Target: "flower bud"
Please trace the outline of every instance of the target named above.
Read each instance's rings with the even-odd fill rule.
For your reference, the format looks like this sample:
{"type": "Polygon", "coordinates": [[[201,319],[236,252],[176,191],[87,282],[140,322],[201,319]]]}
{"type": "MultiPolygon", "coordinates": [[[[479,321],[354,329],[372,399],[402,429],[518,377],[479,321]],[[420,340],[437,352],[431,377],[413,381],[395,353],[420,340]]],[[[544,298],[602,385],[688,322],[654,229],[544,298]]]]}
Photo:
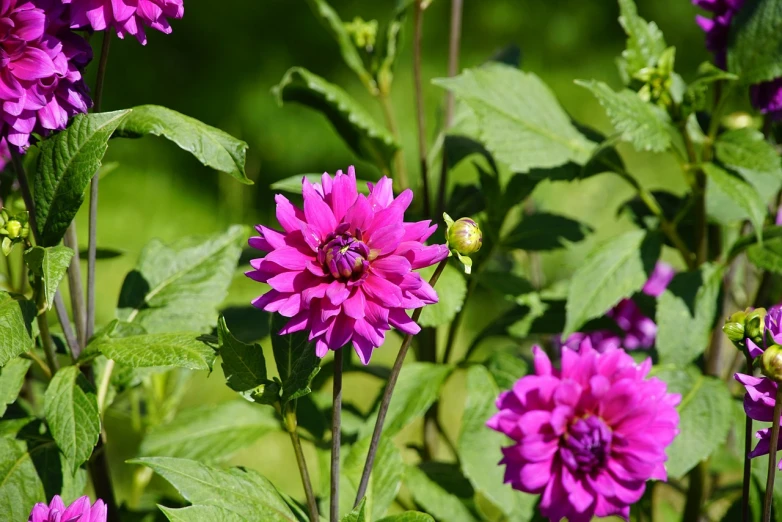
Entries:
{"type": "Polygon", "coordinates": [[[782,382],[782,346],[776,345],[772,345],[765,350],[761,358],[761,369],[763,374],[776,382],[782,382]]]}
{"type": "Polygon", "coordinates": [[[723,331],[726,335],[732,342],[736,344],[740,344],[744,342],[745,336],[744,331],[745,333],[744,322],[727,322],[723,327],[723,331]]]}
{"type": "Polygon", "coordinates": [[[21,231],[23,227],[19,221],[15,220],[10,220],[5,226],[7,234],[10,239],[16,239],[20,237],[21,231]]]}
{"type": "Polygon", "coordinates": [[[467,255],[478,252],[482,245],[482,234],[478,225],[475,221],[469,218],[460,218],[453,223],[448,229],[447,234],[447,239],[449,248],[454,250],[460,254],[467,255]]]}
{"type": "Polygon", "coordinates": [[[765,327],[765,317],[767,313],[766,309],[762,308],[757,308],[747,314],[745,321],[745,336],[760,346],[764,343],[763,338],[765,327]]]}

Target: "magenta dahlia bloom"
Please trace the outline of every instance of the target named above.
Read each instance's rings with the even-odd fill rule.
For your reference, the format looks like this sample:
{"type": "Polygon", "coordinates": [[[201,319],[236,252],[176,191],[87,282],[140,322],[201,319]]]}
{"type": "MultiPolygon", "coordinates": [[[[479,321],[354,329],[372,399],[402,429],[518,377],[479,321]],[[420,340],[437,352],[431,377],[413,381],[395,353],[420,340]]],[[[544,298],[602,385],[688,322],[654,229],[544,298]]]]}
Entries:
{"type": "Polygon", "coordinates": [[[355,170],[350,166],[347,176],[339,170],[333,178],[325,172],[319,185],[303,179],[303,211],[295,207],[282,195],[276,195],[277,218],[283,230],[279,232],[261,225],[255,227],[261,236],[250,238],[250,246],[268,252],[265,258],[252,260],[253,269],[246,274],[254,280],[268,284],[272,289],[253,302],[256,307],[291,318],[280,335],[307,330],[320,358],[330,350],[338,350],[351,341],[363,364],[369,363],[373,349],[383,344],[386,332],[392,326],[406,333],[415,334],[421,330],[405,311],[437,302],[437,293],[414,270],[427,267],[448,257],[446,245],[425,246],[424,242],[437,229],[428,220],[412,223],[403,222],[404,212],[412,201],[413,193],[408,189],[394,199],[391,180],[385,177],[376,184],[369,184],[370,194],[366,196],[357,192],[355,170]]]}
{"type": "MultiPolygon", "coordinates": [[[[777,388],[777,384],[769,378],[736,373],[733,377],[746,388],[743,404],[746,415],[755,420],[763,422],[772,422],[777,388]]],[[[755,432],[759,441],[754,450],[749,454],[751,458],[769,454],[770,429],[762,429],[755,432]]],[[[782,460],[778,466],[782,471],[782,460]]],[[[782,441],[782,433],[779,440],[782,441]]]]}
{"type": "Polygon", "coordinates": [[[81,28],[90,27],[97,32],[109,29],[115,30],[120,39],[130,35],[134,36],[142,45],[146,45],[147,39],[144,28],[149,27],[167,34],[171,33],[172,29],[168,19],[181,19],[184,13],[183,0],[61,0],[66,4],[71,4],[72,28],[81,28]]]}
{"type": "Polygon", "coordinates": [[[0,0],[0,104],[0,137],[7,139],[8,143],[24,149],[28,146],[31,133],[46,134],[50,131],[65,128],[69,118],[76,114],[86,112],[91,104],[81,72],[91,58],[91,49],[85,40],[78,36],[69,29],[65,20],[65,7],[57,0],[0,0]]]}
{"type": "MultiPolygon", "coordinates": [[[[599,330],[586,333],[576,332],[563,341],[560,339],[559,344],[577,351],[584,339],[589,338],[591,346],[599,352],[603,352],[610,348],[617,348],[622,347],[628,350],[645,349],[651,348],[655,343],[657,327],[653,320],[645,315],[634,301],[630,299],[623,299],[613,308],[606,315],[614,320],[623,333],[622,336],[611,330],[599,330]]],[[[673,278],[675,272],[673,267],[663,262],[658,262],[642,290],[643,293],[652,297],[659,297],[673,278]]]]}
{"type": "Polygon", "coordinates": [[[666,383],[656,378],[646,378],[652,364],[650,359],[639,365],[622,349],[611,349],[599,354],[587,340],[578,352],[563,348],[561,370],[554,369],[547,355],[538,347],[533,348],[535,373],[519,379],[511,390],[502,393],[496,403],[500,411],[488,421],[487,426],[512,438],[513,445],[503,448],[506,482],[522,492],[541,494],[540,513],[554,522],[567,518],[568,522],[588,522],[594,517],[629,516],[629,506],[642,498],[648,479],[667,480],[665,449],[677,435],[679,419],[676,407],[682,397],[667,392],[666,383]]]}
{"type": "Polygon", "coordinates": [[[28,522],[106,522],[107,518],[107,507],[100,498],[91,506],[89,497],[84,496],[73,502],[70,506],[66,507],[63,502],[60,496],[55,496],[48,506],[42,502],[35,505],[28,519],[28,522]]]}
{"type": "Polygon", "coordinates": [[[744,0],[692,0],[693,4],[713,14],[712,18],[708,18],[700,15],[696,16],[696,22],[703,29],[706,34],[706,48],[715,55],[715,64],[723,69],[726,67],[727,49],[730,25],[734,17],[743,5],[744,0]]]}

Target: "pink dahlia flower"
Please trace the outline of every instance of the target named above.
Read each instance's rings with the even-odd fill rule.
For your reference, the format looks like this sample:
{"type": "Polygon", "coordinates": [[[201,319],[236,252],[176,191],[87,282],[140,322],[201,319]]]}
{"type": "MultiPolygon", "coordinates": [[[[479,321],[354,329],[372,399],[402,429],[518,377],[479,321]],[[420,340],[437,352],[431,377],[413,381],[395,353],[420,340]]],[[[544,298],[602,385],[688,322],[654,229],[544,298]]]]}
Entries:
{"type": "MultiPolygon", "coordinates": [[[[736,373],[733,377],[746,388],[743,404],[746,415],[755,420],[763,422],[772,422],[777,388],[777,384],[769,378],[736,373]]],[[[756,431],[756,436],[759,440],[754,450],[749,454],[750,458],[767,455],[769,451],[771,430],[767,428],[756,431]]],[[[782,471],[782,460],[777,467],[782,471]]],[[[779,439],[782,443],[782,432],[779,439]]]]}
{"type": "Polygon", "coordinates": [[[334,178],[324,173],[320,184],[303,179],[303,211],[295,207],[282,195],[276,195],[276,216],[283,230],[279,232],[261,225],[255,227],[261,235],[250,239],[250,246],[269,253],[265,257],[251,261],[253,269],[246,274],[254,280],[268,284],[272,289],[252,302],[256,307],[291,318],[280,335],[307,330],[320,358],[330,350],[338,350],[351,341],[363,364],[369,363],[373,349],[380,346],[391,326],[411,335],[421,330],[405,311],[437,302],[437,295],[431,286],[414,270],[427,267],[448,257],[446,245],[425,246],[424,242],[437,229],[428,221],[405,223],[402,216],[414,197],[409,188],[394,199],[391,180],[385,177],[376,184],[369,184],[369,196],[358,194],[354,169],[350,166],[347,176],[339,170],[334,178]]]}
{"type": "Polygon", "coordinates": [[[642,498],[648,479],[667,480],[665,450],[678,433],[679,416],[675,408],[682,397],[667,392],[666,383],[656,378],[646,378],[652,364],[650,359],[639,365],[622,349],[611,349],[599,354],[586,339],[578,352],[565,348],[562,353],[561,371],[554,369],[548,357],[538,346],[533,348],[535,373],[519,379],[511,390],[502,393],[496,403],[500,411],[486,423],[491,428],[507,435],[515,444],[504,448],[505,482],[524,492],[541,495],[540,506],[541,514],[555,522],[565,518],[570,522],[588,522],[594,517],[629,516],[629,506],[642,498]]]}
{"type": "Polygon", "coordinates": [[[48,506],[42,502],[35,505],[28,519],[28,522],[106,522],[107,518],[107,507],[100,498],[91,506],[89,497],[84,496],[73,502],[70,506],[66,507],[63,502],[60,496],[55,496],[48,506]]]}
{"type": "Polygon", "coordinates": [[[28,147],[31,133],[46,134],[50,131],[65,128],[69,118],[76,114],[86,112],[91,104],[81,72],[91,58],[91,50],[87,42],[69,29],[63,19],[65,9],[58,0],[0,0],[0,104],[0,137],[6,138],[9,143],[21,148],[28,147]]]}
{"type": "Polygon", "coordinates": [[[114,29],[120,38],[130,35],[134,36],[141,44],[146,45],[147,39],[144,29],[145,26],[168,34],[172,31],[168,18],[181,19],[184,13],[183,0],[61,0],[66,4],[71,4],[71,10],[72,28],[79,28],[90,27],[96,31],[102,31],[108,29],[114,29]]]}
{"type": "MultiPolygon", "coordinates": [[[[593,348],[600,352],[613,348],[623,347],[628,350],[645,349],[651,348],[655,344],[657,328],[655,322],[644,314],[635,302],[630,299],[623,299],[612,309],[608,311],[606,315],[614,320],[624,334],[620,335],[610,330],[599,330],[586,333],[578,332],[572,334],[565,341],[560,340],[560,346],[564,346],[577,351],[584,339],[588,338],[593,348]]],[[[642,289],[643,293],[652,297],[659,297],[671,282],[675,273],[673,267],[663,262],[658,262],[649,278],[642,289]]]]}

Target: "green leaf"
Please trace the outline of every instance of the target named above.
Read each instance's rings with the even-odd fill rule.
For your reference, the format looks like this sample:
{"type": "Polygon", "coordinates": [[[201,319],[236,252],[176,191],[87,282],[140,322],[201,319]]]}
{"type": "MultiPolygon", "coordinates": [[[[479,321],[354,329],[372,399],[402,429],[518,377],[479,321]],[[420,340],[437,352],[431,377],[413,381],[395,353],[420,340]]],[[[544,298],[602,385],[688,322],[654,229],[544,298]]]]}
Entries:
{"type": "Polygon", "coordinates": [[[747,251],[748,259],[756,266],[761,269],[769,271],[778,274],[782,274],[782,239],[777,238],[769,241],[765,241],[762,245],[756,244],[750,247],[747,251]]]}
{"type": "Polygon", "coordinates": [[[657,235],[649,235],[640,229],[620,235],[601,245],[588,256],[574,274],[569,288],[566,311],[565,337],[576,331],[589,320],[601,316],[620,301],[642,288],[652,271],[659,256],[661,246],[657,235]]]}
{"type": "Polygon", "coordinates": [[[435,522],[433,518],[429,515],[424,513],[416,512],[405,512],[405,513],[389,516],[377,521],[378,522],[435,522]]]}
{"type": "Polygon", "coordinates": [[[32,337],[32,324],[36,316],[36,307],[34,303],[19,296],[15,296],[5,292],[0,292],[0,368],[19,355],[34,348],[34,341],[32,337]]]}
{"type": "MultiPolygon", "coordinates": [[[[285,192],[295,194],[302,194],[302,179],[304,178],[308,179],[311,183],[321,183],[322,175],[318,174],[304,174],[302,175],[292,176],[276,182],[269,186],[272,190],[285,192]]],[[[366,195],[369,194],[369,189],[367,185],[368,181],[357,179],[356,182],[358,192],[366,195]]]]}
{"type": "Polygon", "coordinates": [[[463,471],[477,491],[499,508],[513,521],[529,520],[536,501],[535,497],[514,490],[504,482],[504,469],[496,464],[502,459],[501,446],[505,445],[507,440],[502,434],[486,428],[486,422],[497,412],[494,402],[500,393],[488,369],[476,365],[469,368],[467,372],[467,397],[462,422],[462,426],[457,445],[463,471]]]}
{"type": "Polygon", "coordinates": [[[107,357],[119,363],[133,368],[150,367],[176,367],[197,370],[211,370],[215,357],[215,350],[199,338],[198,334],[187,333],[146,334],[125,336],[121,329],[126,326],[115,320],[103,334],[95,337],[88,346],[86,351],[99,351],[107,357]]]}
{"type": "Polygon", "coordinates": [[[556,167],[572,161],[582,166],[588,160],[595,146],[576,129],[548,87],[535,74],[523,72],[509,66],[493,63],[477,68],[467,70],[457,77],[436,79],[434,83],[450,90],[473,110],[479,122],[481,138],[494,157],[508,165],[513,172],[527,172],[531,169],[556,167]]]}
{"type": "Polygon", "coordinates": [[[493,351],[488,360],[484,363],[500,389],[505,390],[511,389],[516,381],[528,373],[528,364],[522,359],[506,352],[493,351]]]}
{"type": "Polygon", "coordinates": [[[281,429],[270,408],[262,408],[240,399],[215,405],[193,407],[181,410],[171,422],[153,427],[142,441],[140,449],[141,455],[183,458],[206,462],[222,461],[230,457],[239,450],[252,444],[267,433],[281,429]]]}
{"type": "Polygon", "coordinates": [[[624,141],[631,143],[637,150],[642,151],[662,152],[668,149],[671,144],[672,128],[670,118],[666,112],[656,105],[645,102],[634,92],[626,89],[617,93],[603,82],[576,80],[577,84],[588,89],[593,93],[604,108],[614,127],[624,141]]]}
{"type": "Polygon", "coordinates": [[[16,399],[24,383],[24,379],[31,364],[31,361],[27,359],[17,358],[12,360],[0,369],[0,418],[4,415],[8,404],[12,404],[16,399]]]}
{"type": "Polygon", "coordinates": [[[354,43],[343,22],[336,11],[324,0],[307,0],[314,14],[319,17],[322,22],[337,42],[343,59],[346,64],[361,80],[373,96],[378,93],[378,89],[374,79],[364,66],[364,63],[354,43]]]}
{"type": "MultiPolygon", "coordinates": [[[[436,288],[439,299],[437,303],[425,306],[418,321],[419,325],[423,327],[435,327],[449,323],[462,308],[467,290],[467,285],[465,279],[460,270],[448,264],[441,275],[436,288]]],[[[434,271],[434,266],[420,271],[422,278],[428,281],[434,271]]]]}
{"type": "Polygon", "coordinates": [[[320,360],[315,353],[315,349],[308,340],[308,332],[304,331],[282,336],[277,333],[284,328],[289,319],[274,313],[272,320],[272,346],[275,359],[282,386],[282,391],[280,401],[283,407],[291,401],[311,393],[310,383],[320,369],[320,360]]]}
{"type": "Polygon", "coordinates": [[[731,44],[728,49],[728,70],[739,75],[743,83],[752,84],[769,81],[782,76],[782,4],[777,0],[747,0],[731,23],[731,44]]]}
{"type": "Polygon", "coordinates": [[[618,61],[621,76],[626,84],[630,83],[631,78],[642,69],[656,66],[660,57],[667,47],[662,33],[654,22],[647,22],[638,15],[636,6],[633,0],[619,0],[620,13],[619,22],[628,36],[626,50],[622,52],[622,56],[618,61]]]}
{"type": "Polygon", "coordinates": [[[244,226],[232,226],[227,231],[206,237],[195,236],[183,238],[168,247],[158,240],[151,241],[142,252],[136,268],[126,276],[119,298],[117,315],[119,319],[141,325],[150,333],[193,331],[208,333],[217,325],[217,307],[226,296],[248,233],[244,226]]]}
{"type": "Polygon", "coordinates": [[[198,120],[162,106],[150,105],[134,107],[117,129],[115,135],[134,138],[149,135],[164,137],[173,142],[182,149],[190,153],[204,165],[228,174],[244,184],[254,184],[245,174],[245,163],[248,144],[219,129],[210,126],[198,120]]]}
{"type": "MultiPolygon", "coordinates": [[[[367,490],[365,495],[367,515],[371,515],[371,521],[383,516],[394,501],[400,488],[404,470],[404,464],[401,453],[384,432],[384,436],[380,440],[375,461],[367,490]]],[[[365,437],[354,444],[344,462],[340,476],[340,512],[346,513],[350,511],[357,493],[358,487],[370,445],[370,437],[365,437]]]]}
{"type": "Polygon", "coordinates": [[[751,185],[738,176],[726,171],[710,162],[703,165],[703,170],[707,177],[711,181],[741,209],[747,219],[753,224],[759,241],[761,241],[762,228],[766,215],[768,211],[763,198],[751,185]]]}
{"type": "Polygon", "coordinates": [[[738,80],[738,76],[727,72],[710,62],[703,62],[698,69],[698,75],[696,79],[688,85],[684,95],[684,110],[685,114],[690,114],[699,111],[705,110],[708,106],[709,100],[707,96],[709,86],[717,82],[728,81],[732,82],[738,80]]]}
{"type": "Polygon", "coordinates": [[[84,193],[90,181],[97,171],[108,146],[108,140],[115,130],[129,114],[129,110],[78,115],[72,119],[68,128],[40,142],[34,170],[34,199],[41,246],[53,246],[59,243],[84,200],[84,193]]]}
{"type": "Polygon", "coordinates": [[[363,498],[357,506],[348,514],[341,519],[340,522],[366,522],[367,520],[365,512],[366,508],[366,498],[363,498]]]}
{"type": "Polygon", "coordinates": [[[668,363],[678,366],[684,366],[692,361],[705,351],[709,344],[717,312],[717,306],[722,284],[723,269],[720,265],[705,264],[699,272],[680,273],[675,276],[664,293],[659,298],[655,320],[658,327],[656,344],[661,364],[668,363]]]}
{"type": "MultiPolygon", "coordinates": [[[[742,236],[734,242],[729,251],[728,259],[731,260],[752,246],[758,244],[758,238],[755,233],[751,233],[742,236]]],[[[765,227],[762,232],[762,237],[767,240],[772,240],[782,238],[782,226],[773,225],[765,227]]]]}
{"type": "Polygon", "coordinates": [[[399,146],[389,132],[375,121],[371,115],[359,103],[340,87],[331,83],[303,68],[295,67],[288,70],[278,86],[274,90],[280,104],[291,101],[300,103],[320,112],[328,119],[345,142],[359,157],[372,162],[382,168],[387,169],[391,164],[399,146]]]}
{"type": "MultiPolygon", "coordinates": [[[[385,437],[392,437],[412,422],[422,417],[439,396],[440,388],[453,370],[453,366],[421,362],[406,364],[400,374],[386,416],[383,433],[385,437]]],[[[378,403],[373,412],[369,417],[359,433],[359,437],[368,437],[373,431],[379,405],[378,403]]]]}
{"type": "Polygon", "coordinates": [[[405,474],[405,482],[413,497],[415,502],[438,520],[452,522],[475,522],[476,520],[467,507],[456,497],[428,478],[422,470],[414,466],[407,466],[405,474]]]}
{"type": "Polygon", "coordinates": [[[70,464],[73,472],[89,459],[100,435],[101,425],[95,389],[82,374],[77,366],[69,366],[56,372],[46,391],[44,401],[44,413],[52,434],[58,446],[70,464]]]}
{"type": "Polygon", "coordinates": [[[26,520],[35,503],[47,501],[43,486],[33,463],[31,456],[23,442],[8,438],[0,438],[0,511],[8,520],[19,521],[26,520]]]}
{"type": "Polygon", "coordinates": [[[159,505],[158,507],[165,515],[170,522],[251,522],[255,519],[247,518],[232,511],[213,506],[190,506],[185,508],[175,509],[159,505]]]}
{"type": "Polygon", "coordinates": [[[231,512],[250,521],[261,520],[271,522],[296,522],[296,518],[290,510],[281,496],[270,482],[255,471],[248,469],[233,468],[224,470],[191,460],[163,457],[151,457],[131,460],[129,464],[138,464],[147,466],[168,481],[183,497],[194,505],[220,508],[231,512]]]}
{"type": "Polygon", "coordinates": [[[521,222],[503,238],[502,243],[507,248],[519,249],[533,251],[540,251],[553,250],[566,247],[568,242],[579,242],[585,238],[585,233],[591,231],[591,227],[580,222],[564,216],[543,212],[539,212],[523,217],[521,222]]]}
{"type": "Polygon", "coordinates": [[[756,189],[767,200],[776,192],[782,183],[782,162],[774,147],[766,140],[762,132],[752,129],[740,129],[727,132],[720,135],[715,143],[715,151],[718,161],[725,167],[738,173],[756,189]]]}
{"type": "Polygon", "coordinates": [[[224,317],[220,317],[218,324],[218,332],[219,348],[222,361],[222,367],[228,387],[238,392],[247,392],[267,383],[267,372],[263,348],[258,344],[246,344],[236,339],[228,329],[224,317]]]}
{"type": "MultiPolygon", "coordinates": [[[[683,395],[682,401],[677,409],[680,417],[679,428],[680,432],[666,451],[668,458],[666,465],[669,477],[676,479],[681,478],[701,461],[705,459],[725,441],[732,423],[732,402],[730,393],[725,383],[718,379],[702,375],[698,372],[692,387],[683,395]]],[[[662,373],[658,376],[664,380],[671,375],[662,373]]]]}
{"type": "Polygon", "coordinates": [[[70,248],[63,246],[51,247],[45,248],[37,246],[26,251],[24,255],[25,262],[32,272],[34,274],[41,279],[43,286],[44,298],[48,309],[51,309],[57,289],[69,266],[74,253],[70,248]]]}

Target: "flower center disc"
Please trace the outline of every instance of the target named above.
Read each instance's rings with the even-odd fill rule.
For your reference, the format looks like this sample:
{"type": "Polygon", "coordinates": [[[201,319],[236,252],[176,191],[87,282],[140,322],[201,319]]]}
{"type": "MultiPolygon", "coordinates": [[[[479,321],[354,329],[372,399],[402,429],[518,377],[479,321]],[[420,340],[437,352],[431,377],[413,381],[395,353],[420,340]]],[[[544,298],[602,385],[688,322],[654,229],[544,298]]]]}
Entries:
{"type": "Polygon", "coordinates": [[[589,473],[596,469],[603,467],[611,450],[612,432],[602,419],[596,416],[591,416],[580,419],[571,425],[565,439],[561,454],[566,465],[573,471],[578,471],[589,473]]]}
{"type": "Polygon", "coordinates": [[[325,271],[331,274],[336,280],[358,280],[366,271],[369,265],[368,260],[370,249],[363,241],[346,232],[342,232],[338,229],[335,233],[330,234],[318,252],[318,259],[325,271]]]}

